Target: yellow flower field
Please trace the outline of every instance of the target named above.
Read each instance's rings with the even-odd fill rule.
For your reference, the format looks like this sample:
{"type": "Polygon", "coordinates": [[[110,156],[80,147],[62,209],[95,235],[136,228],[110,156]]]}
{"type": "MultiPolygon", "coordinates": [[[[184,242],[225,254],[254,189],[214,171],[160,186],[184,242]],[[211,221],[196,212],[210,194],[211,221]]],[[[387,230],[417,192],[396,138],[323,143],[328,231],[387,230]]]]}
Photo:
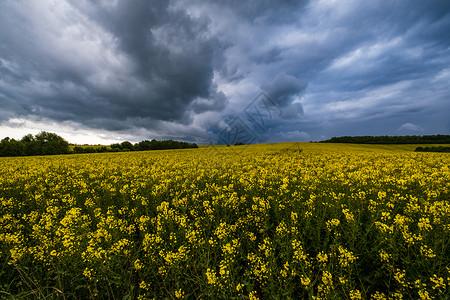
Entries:
{"type": "Polygon", "coordinates": [[[415,146],[390,146],[299,143],[200,148],[196,149],[35,157],[0,158],[0,298],[60,298],[221,299],[438,299],[450,297],[450,155],[441,153],[414,153],[415,146]]]}

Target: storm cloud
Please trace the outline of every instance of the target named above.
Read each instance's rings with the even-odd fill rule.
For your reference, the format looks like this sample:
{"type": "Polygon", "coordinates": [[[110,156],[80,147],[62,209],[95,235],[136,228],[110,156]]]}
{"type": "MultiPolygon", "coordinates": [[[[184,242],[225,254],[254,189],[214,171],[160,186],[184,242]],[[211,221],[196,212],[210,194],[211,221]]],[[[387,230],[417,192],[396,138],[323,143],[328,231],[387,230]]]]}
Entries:
{"type": "Polygon", "coordinates": [[[148,1],[7,1],[0,2],[0,136],[11,136],[26,129],[46,130],[65,134],[71,142],[83,143],[81,132],[86,136],[99,135],[106,141],[123,138],[135,141],[152,138],[174,138],[205,143],[239,117],[255,134],[257,142],[305,140],[316,140],[337,135],[422,134],[449,133],[450,89],[450,2],[443,0],[422,1],[366,2],[346,0],[338,3],[323,0],[311,1],[148,1]],[[268,96],[273,107],[280,111],[265,121],[263,130],[257,131],[244,111],[261,92],[268,96]]]}

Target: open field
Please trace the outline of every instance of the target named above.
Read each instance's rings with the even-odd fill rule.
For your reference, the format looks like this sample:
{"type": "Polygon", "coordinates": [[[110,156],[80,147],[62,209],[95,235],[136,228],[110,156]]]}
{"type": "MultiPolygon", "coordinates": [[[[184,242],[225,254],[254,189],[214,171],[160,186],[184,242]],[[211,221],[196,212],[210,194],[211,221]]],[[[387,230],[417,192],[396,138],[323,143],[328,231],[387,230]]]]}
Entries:
{"type": "Polygon", "coordinates": [[[0,297],[19,299],[53,297],[85,299],[94,298],[166,299],[183,298],[224,299],[440,299],[449,297],[450,271],[450,155],[443,153],[414,153],[415,145],[364,145],[308,143],[288,143],[267,145],[202,147],[195,149],[32,157],[0,158],[0,297]]]}

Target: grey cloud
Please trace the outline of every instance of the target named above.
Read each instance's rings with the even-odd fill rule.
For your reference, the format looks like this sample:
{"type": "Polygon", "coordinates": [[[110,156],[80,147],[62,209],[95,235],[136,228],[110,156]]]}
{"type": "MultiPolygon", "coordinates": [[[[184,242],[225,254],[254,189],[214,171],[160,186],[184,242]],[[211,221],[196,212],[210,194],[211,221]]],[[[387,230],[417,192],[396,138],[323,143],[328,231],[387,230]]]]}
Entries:
{"type": "MultiPolygon", "coordinates": [[[[167,1],[138,2],[118,1],[116,7],[103,7],[95,1],[79,4],[73,1],[71,9],[77,10],[79,18],[87,17],[99,27],[113,42],[105,46],[113,47],[114,55],[124,56],[124,64],[111,68],[102,69],[102,65],[86,65],[89,61],[70,62],[63,57],[57,57],[52,65],[48,63],[51,58],[45,49],[46,45],[38,45],[34,52],[30,49],[26,49],[25,40],[17,46],[21,52],[20,59],[7,52],[14,52],[13,35],[2,34],[2,45],[12,43],[6,50],[0,47],[0,56],[19,64],[25,70],[30,70],[22,76],[2,71],[2,79],[13,77],[5,89],[17,87],[22,82],[35,86],[48,83],[46,96],[35,95],[24,104],[29,113],[38,113],[45,117],[61,120],[71,119],[92,126],[102,126],[107,129],[114,130],[117,122],[134,116],[158,120],[164,120],[188,124],[192,121],[186,112],[196,99],[203,98],[203,109],[207,109],[208,105],[217,110],[224,105],[215,105],[220,98],[223,104],[223,96],[212,82],[215,63],[220,65],[221,49],[219,40],[208,34],[208,23],[206,19],[195,19],[178,10],[171,10],[167,1]],[[89,81],[90,76],[104,77],[105,82],[89,81]],[[41,52],[42,56],[36,57],[36,52],[41,52]]],[[[9,17],[2,20],[3,28],[16,28],[16,21],[9,17]]],[[[18,14],[25,18],[33,12],[19,13],[12,7],[7,7],[11,15],[18,14]]],[[[29,19],[21,24],[24,30],[33,31],[29,19]]],[[[77,19],[67,26],[87,26],[77,19]]],[[[37,36],[46,33],[36,32],[37,36]]],[[[39,43],[36,37],[32,42],[39,43]]]]}
{"type": "Polygon", "coordinates": [[[217,93],[215,93],[215,94],[212,98],[206,99],[208,98],[198,98],[194,100],[191,104],[190,108],[191,108],[193,112],[197,114],[209,111],[220,111],[224,109],[227,103],[227,100],[225,95],[221,92],[217,93]]]}
{"type": "MultiPolygon", "coordinates": [[[[336,88],[341,88],[346,91],[351,90],[358,90],[390,84],[404,80],[412,80],[432,76],[443,68],[443,61],[450,59],[450,52],[448,45],[450,38],[443,38],[444,42],[439,40],[429,39],[424,40],[415,38],[419,35],[433,34],[432,25],[426,26],[420,22],[417,26],[408,30],[406,35],[398,35],[392,39],[371,41],[354,50],[359,51],[358,56],[352,64],[345,65],[341,68],[330,70],[320,73],[320,81],[326,82],[336,88]]],[[[450,21],[447,21],[446,29],[450,32],[450,21]]],[[[350,51],[343,56],[352,54],[350,51]]]]}
{"type": "Polygon", "coordinates": [[[450,72],[448,68],[450,57],[450,2],[445,0],[377,2],[341,1],[338,5],[328,1],[271,1],[267,0],[197,1],[114,1],[73,0],[53,2],[5,1],[0,3],[0,122],[17,114],[42,117],[57,121],[72,121],[88,127],[145,134],[151,132],[159,136],[182,136],[192,138],[210,133],[219,134],[226,119],[234,119],[263,89],[273,100],[283,114],[266,122],[264,131],[257,132],[259,141],[298,139],[302,137],[314,139],[321,136],[359,134],[397,134],[402,124],[418,124],[428,133],[449,131],[448,108],[450,72]]]}
{"type": "Polygon", "coordinates": [[[277,75],[272,82],[265,84],[262,88],[269,96],[279,108],[281,110],[280,119],[295,119],[304,114],[302,103],[298,102],[294,102],[304,91],[307,87],[306,83],[299,79],[293,76],[282,73],[277,75]]]}
{"type": "Polygon", "coordinates": [[[276,76],[273,81],[266,84],[261,88],[273,98],[277,104],[283,107],[291,103],[295,99],[293,98],[297,96],[304,91],[306,87],[306,83],[298,79],[293,76],[287,74],[281,73],[276,76]]]}
{"type": "Polygon", "coordinates": [[[282,119],[295,119],[300,117],[304,115],[304,110],[302,105],[300,102],[296,102],[289,105],[289,106],[283,109],[281,116],[282,119]]]}
{"type": "Polygon", "coordinates": [[[310,1],[308,0],[285,0],[277,1],[276,3],[270,0],[233,0],[227,1],[213,0],[208,3],[214,3],[219,6],[230,10],[240,18],[249,22],[253,22],[259,18],[262,22],[275,22],[280,23],[290,22],[294,20],[301,10],[305,8],[310,1]]]}
{"type": "Polygon", "coordinates": [[[411,123],[406,123],[402,125],[401,125],[398,130],[400,131],[407,132],[415,132],[413,133],[423,132],[424,130],[421,126],[411,123]]]}

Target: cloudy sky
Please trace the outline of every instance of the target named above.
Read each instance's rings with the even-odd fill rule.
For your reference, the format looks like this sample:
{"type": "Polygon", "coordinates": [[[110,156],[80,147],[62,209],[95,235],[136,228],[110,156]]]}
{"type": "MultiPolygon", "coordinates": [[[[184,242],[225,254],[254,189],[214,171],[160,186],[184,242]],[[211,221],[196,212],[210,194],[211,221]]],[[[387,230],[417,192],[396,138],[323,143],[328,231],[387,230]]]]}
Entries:
{"type": "Polygon", "coordinates": [[[238,139],[255,142],[310,141],[345,135],[379,135],[450,134],[450,0],[343,1],[321,0],[302,1],[236,0],[226,1],[140,0],[1,0],[0,5],[0,137],[20,138],[27,133],[54,132],[73,143],[109,143],[126,140],[134,142],[152,138],[192,141],[203,144],[232,142],[238,139]]]}

